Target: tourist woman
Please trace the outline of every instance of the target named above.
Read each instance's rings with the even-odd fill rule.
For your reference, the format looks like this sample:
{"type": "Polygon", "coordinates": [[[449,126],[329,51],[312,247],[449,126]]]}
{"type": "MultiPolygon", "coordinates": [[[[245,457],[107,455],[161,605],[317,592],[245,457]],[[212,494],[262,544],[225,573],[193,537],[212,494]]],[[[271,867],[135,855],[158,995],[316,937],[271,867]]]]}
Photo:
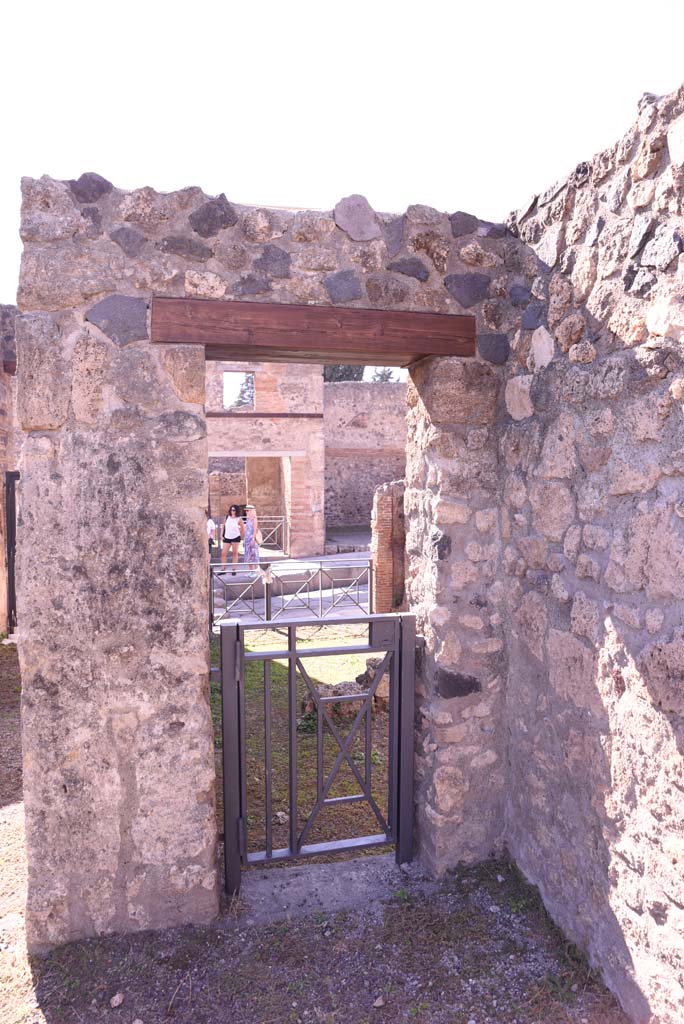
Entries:
{"type": "Polygon", "coordinates": [[[227,564],[229,550],[232,555],[231,560],[234,567],[238,563],[238,548],[243,532],[244,525],[237,505],[234,504],[230,506],[223,528],[222,564],[227,564]]]}
{"type": "Polygon", "coordinates": [[[258,564],[259,560],[259,544],[261,537],[258,526],[258,521],[255,506],[251,504],[246,504],[246,522],[241,522],[241,532],[244,543],[244,563],[258,564]]]}

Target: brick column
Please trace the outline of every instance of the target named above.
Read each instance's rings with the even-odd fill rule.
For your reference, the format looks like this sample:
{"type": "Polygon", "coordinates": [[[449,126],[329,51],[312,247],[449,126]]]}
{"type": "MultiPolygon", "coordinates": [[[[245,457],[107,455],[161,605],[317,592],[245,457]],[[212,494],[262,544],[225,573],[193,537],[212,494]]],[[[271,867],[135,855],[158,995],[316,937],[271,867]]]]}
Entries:
{"type": "Polygon", "coordinates": [[[403,481],[392,481],[375,489],[371,522],[371,556],[373,568],[373,611],[379,613],[398,611],[404,604],[405,535],[403,506],[405,486],[403,481]]]}

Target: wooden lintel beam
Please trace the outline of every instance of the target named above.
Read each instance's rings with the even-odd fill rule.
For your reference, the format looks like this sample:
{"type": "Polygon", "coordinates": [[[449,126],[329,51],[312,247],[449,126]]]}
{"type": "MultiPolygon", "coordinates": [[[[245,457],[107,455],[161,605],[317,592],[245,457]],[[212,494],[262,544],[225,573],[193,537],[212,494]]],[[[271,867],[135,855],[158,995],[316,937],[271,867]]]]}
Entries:
{"type": "Polygon", "coordinates": [[[475,351],[475,319],[471,316],[389,310],[198,299],[155,298],[152,302],[151,337],[154,343],[203,344],[208,360],[275,361],[407,366],[429,356],[473,356],[475,351]]]}

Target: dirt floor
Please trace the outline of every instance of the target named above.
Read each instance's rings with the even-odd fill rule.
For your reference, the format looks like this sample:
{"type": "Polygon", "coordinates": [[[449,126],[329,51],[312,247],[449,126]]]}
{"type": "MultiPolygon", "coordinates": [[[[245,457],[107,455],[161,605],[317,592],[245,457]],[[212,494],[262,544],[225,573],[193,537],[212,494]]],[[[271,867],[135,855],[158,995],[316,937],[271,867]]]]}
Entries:
{"type": "MultiPolygon", "coordinates": [[[[400,875],[393,869],[375,899],[352,901],[348,909],[302,906],[297,913],[282,897],[284,873],[274,870],[264,874],[273,875],[273,919],[251,924],[248,903],[230,906],[213,926],[89,940],[63,947],[45,958],[28,958],[23,939],[23,906],[26,885],[20,793],[18,673],[14,648],[0,645],[0,848],[0,1024],[281,1024],[379,1024],[396,1021],[441,1024],[627,1024],[625,1017],[590,971],[579,952],[564,940],[545,914],[537,895],[507,863],[495,862],[454,873],[441,883],[430,883],[416,870],[400,875]]],[[[316,868],[350,872],[350,863],[316,868]]],[[[307,877],[301,867],[299,885],[307,877]]]]}

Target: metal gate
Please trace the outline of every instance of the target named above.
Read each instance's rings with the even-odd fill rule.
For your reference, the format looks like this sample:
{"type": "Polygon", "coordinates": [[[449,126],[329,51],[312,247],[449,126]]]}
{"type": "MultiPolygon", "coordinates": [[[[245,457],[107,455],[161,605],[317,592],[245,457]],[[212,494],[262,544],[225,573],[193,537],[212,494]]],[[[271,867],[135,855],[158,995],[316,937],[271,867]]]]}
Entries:
{"type": "Polygon", "coordinates": [[[365,642],[331,646],[306,646],[298,639],[298,630],[312,627],[311,619],[273,623],[228,622],[221,625],[221,656],[225,886],[229,895],[240,889],[241,867],[395,843],[397,863],[411,861],[413,843],[413,775],[414,689],[416,648],[415,617],[406,613],[328,620],[326,626],[360,625],[365,642]],[[308,659],[339,655],[380,655],[371,680],[357,686],[359,692],[331,695],[323,693],[307,668],[308,659]],[[363,802],[377,829],[370,835],[339,837],[332,841],[312,842],[312,831],[325,808],[363,802]],[[315,790],[310,787],[308,802],[302,799],[298,774],[298,722],[302,689],[310,703],[309,732],[315,732],[315,790]],[[247,689],[263,703],[263,733],[259,740],[259,756],[263,750],[263,781],[256,799],[252,779],[247,786],[247,689]],[[371,751],[374,708],[382,681],[386,690],[387,761],[379,783],[371,751]],[[285,726],[286,754],[274,762],[272,724],[276,665],[285,726]],[[287,825],[287,843],[278,847],[274,842],[274,784],[287,788],[287,813],[280,812],[287,825]],[[257,801],[264,811],[263,849],[250,849],[250,823],[257,801]],[[340,796],[330,795],[343,767],[348,780],[353,780],[357,791],[340,796]],[[275,646],[258,650],[250,642],[250,633],[267,630],[275,646]],[[334,709],[343,710],[349,727],[345,735],[334,709]],[[380,785],[383,799],[377,799],[380,785]]]}

